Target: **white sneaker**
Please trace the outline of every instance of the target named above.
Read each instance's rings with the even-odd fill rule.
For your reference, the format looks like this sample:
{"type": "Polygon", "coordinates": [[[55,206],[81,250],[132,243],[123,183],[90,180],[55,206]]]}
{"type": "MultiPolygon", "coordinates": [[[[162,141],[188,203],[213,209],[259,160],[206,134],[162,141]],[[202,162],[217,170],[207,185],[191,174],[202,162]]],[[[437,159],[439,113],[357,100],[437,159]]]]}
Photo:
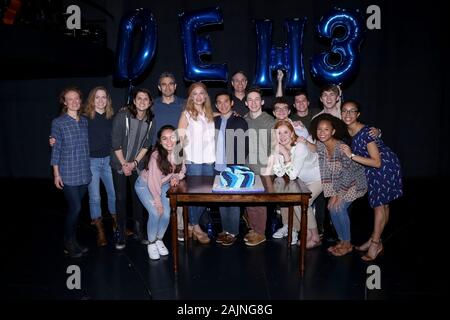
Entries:
{"type": "Polygon", "coordinates": [[[148,245],[148,252],[150,259],[155,260],[156,260],[160,259],[160,255],[158,251],[158,249],[156,243],[152,243],[148,245]]]}
{"type": "Polygon", "coordinates": [[[157,250],[159,254],[159,255],[164,256],[168,255],[169,253],[168,249],[167,249],[162,240],[157,240],[156,243],[157,250]]]}
{"type": "Polygon", "coordinates": [[[276,239],[280,239],[286,237],[287,237],[288,226],[289,225],[285,224],[275,232],[273,233],[272,237],[276,239]]]}
{"type": "Polygon", "coordinates": [[[291,245],[296,245],[298,241],[298,232],[293,230],[292,233],[292,238],[291,245]]]}

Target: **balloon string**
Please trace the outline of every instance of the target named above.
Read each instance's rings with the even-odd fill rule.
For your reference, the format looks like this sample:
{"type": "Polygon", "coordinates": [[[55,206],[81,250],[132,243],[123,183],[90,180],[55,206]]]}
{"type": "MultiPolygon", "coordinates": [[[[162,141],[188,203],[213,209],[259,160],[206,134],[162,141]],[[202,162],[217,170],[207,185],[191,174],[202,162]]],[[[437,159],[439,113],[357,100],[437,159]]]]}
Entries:
{"type": "Polygon", "coordinates": [[[131,80],[130,79],[129,84],[127,98],[126,105],[130,105],[132,100],[132,95],[134,87],[131,80]]]}

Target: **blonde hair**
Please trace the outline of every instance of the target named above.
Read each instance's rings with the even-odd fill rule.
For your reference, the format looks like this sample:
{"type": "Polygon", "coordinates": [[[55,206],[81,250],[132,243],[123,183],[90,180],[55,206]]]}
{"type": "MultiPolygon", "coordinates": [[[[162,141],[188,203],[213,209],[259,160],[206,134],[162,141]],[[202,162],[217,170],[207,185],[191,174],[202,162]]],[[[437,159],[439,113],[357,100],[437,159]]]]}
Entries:
{"type": "Polygon", "coordinates": [[[213,114],[210,97],[209,96],[207,91],[207,87],[202,83],[200,82],[196,82],[192,84],[191,85],[188,90],[188,97],[186,102],[185,111],[189,113],[192,118],[196,121],[197,121],[198,112],[195,108],[193,98],[192,100],[191,94],[195,88],[199,87],[203,89],[205,89],[204,90],[206,94],[205,102],[203,106],[205,114],[206,117],[208,122],[214,121],[213,120],[213,114]]]}
{"type": "Polygon", "coordinates": [[[109,93],[105,87],[101,86],[97,86],[91,90],[88,96],[83,112],[84,115],[91,119],[94,119],[96,111],[95,110],[95,96],[97,92],[97,91],[101,90],[105,92],[107,97],[106,110],[106,119],[109,119],[113,117],[114,113],[114,111],[112,105],[112,101],[109,93]]]}
{"type": "Polygon", "coordinates": [[[275,125],[274,128],[275,130],[282,126],[286,126],[293,134],[293,137],[291,142],[291,146],[294,146],[296,143],[298,137],[295,132],[295,130],[290,120],[278,120],[275,125]]]}

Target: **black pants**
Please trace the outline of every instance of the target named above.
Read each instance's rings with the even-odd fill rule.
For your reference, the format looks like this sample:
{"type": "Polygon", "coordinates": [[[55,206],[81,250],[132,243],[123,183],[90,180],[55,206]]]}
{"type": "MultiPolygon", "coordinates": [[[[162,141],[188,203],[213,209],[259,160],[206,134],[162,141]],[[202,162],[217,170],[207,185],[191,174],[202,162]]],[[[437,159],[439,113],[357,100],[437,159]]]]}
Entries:
{"type": "MultiPolygon", "coordinates": [[[[319,234],[323,234],[324,238],[331,240],[337,239],[337,235],[334,227],[332,224],[329,212],[327,208],[328,198],[325,198],[323,192],[316,198],[314,203],[316,215],[315,214],[319,234]]],[[[351,205],[348,209],[351,210],[351,205]]]]}
{"type": "Polygon", "coordinates": [[[315,216],[317,224],[318,231],[321,235],[324,231],[324,226],[326,222],[325,220],[326,218],[327,204],[327,200],[324,196],[323,192],[319,194],[319,195],[315,200],[314,204],[315,208],[315,216]]]}
{"type": "Polygon", "coordinates": [[[144,225],[143,216],[143,212],[144,208],[137,195],[134,188],[138,175],[136,171],[133,171],[132,175],[128,176],[119,173],[114,169],[112,170],[113,176],[113,181],[115,190],[116,198],[116,207],[118,218],[119,237],[118,242],[125,242],[125,232],[127,220],[127,201],[128,187],[127,183],[130,182],[133,215],[133,219],[138,222],[141,227],[144,225]]]}
{"type": "Polygon", "coordinates": [[[63,189],[64,195],[68,204],[68,210],[65,222],[64,235],[65,241],[68,242],[72,240],[76,240],[76,231],[78,218],[81,210],[82,200],[87,190],[88,185],[75,186],[71,186],[65,185],[63,189]]]}

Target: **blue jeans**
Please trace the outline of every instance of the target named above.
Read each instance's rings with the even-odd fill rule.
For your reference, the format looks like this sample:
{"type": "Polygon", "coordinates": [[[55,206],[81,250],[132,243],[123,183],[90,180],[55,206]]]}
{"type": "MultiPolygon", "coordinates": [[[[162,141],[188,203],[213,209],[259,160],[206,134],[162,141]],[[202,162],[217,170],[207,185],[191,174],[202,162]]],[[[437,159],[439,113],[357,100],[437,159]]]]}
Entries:
{"type": "Polygon", "coordinates": [[[339,238],[342,241],[351,241],[350,226],[350,221],[348,213],[348,208],[352,202],[348,202],[342,201],[340,206],[337,210],[335,209],[330,210],[330,216],[339,238]]]}
{"type": "Polygon", "coordinates": [[[240,211],[240,207],[219,207],[220,216],[221,216],[222,227],[223,231],[235,235],[235,236],[239,234],[239,227],[240,211]]]}
{"type": "MultiPolygon", "coordinates": [[[[187,161],[186,166],[187,171],[186,174],[188,176],[214,176],[214,164],[198,164],[187,161]]],[[[189,206],[189,223],[192,225],[198,225],[200,218],[205,210],[205,207],[189,206]]]]}
{"type": "Polygon", "coordinates": [[[87,185],[75,186],[71,186],[65,185],[63,188],[63,192],[67,202],[68,206],[68,210],[67,215],[65,221],[64,235],[65,241],[76,240],[77,221],[81,210],[82,200],[85,194],[87,189],[87,185]]]}
{"type": "MultiPolygon", "coordinates": [[[[227,232],[234,235],[235,236],[239,234],[239,229],[240,211],[240,207],[219,207],[219,210],[221,218],[222,228],[223,232],[227,232]]],[[[214,170],[214,171],[215,176],[220,174],[220,172],[216,170],[214,170]]]]}
{"type": "Polygon", "coordinates": [[[159,239],[163,239],[163,238],[168,226],[170,218],[170,207],[169,200],[166,195],[167,192],[170,187],[170,183],[168,182],[161,186],[161,195],[160,199],[163,205],[164,210],[162,216],[158,213],[153,203],[154,201],[153,197],[149,190],[146,182],[140,177],[136,180],[135,187],[136,193],[142,203],[148,212],[149,216],[147,224],[147,231],[148,239],[151,243],[159,239]]]}
{"type": "Polygon", "coordinates": [[[91,219],[94,220],[102,217],[101,210],[100,183],[100,178],[105,186],[108,200],[108,209],[111,214],[116,214],[116,199],[111,169],[110,164],[110,157],[108,156],[103,158],[90,158],[90,169],[92,174],[92,178],[91,182],[88,186],[90,211],[91,219]]]}

